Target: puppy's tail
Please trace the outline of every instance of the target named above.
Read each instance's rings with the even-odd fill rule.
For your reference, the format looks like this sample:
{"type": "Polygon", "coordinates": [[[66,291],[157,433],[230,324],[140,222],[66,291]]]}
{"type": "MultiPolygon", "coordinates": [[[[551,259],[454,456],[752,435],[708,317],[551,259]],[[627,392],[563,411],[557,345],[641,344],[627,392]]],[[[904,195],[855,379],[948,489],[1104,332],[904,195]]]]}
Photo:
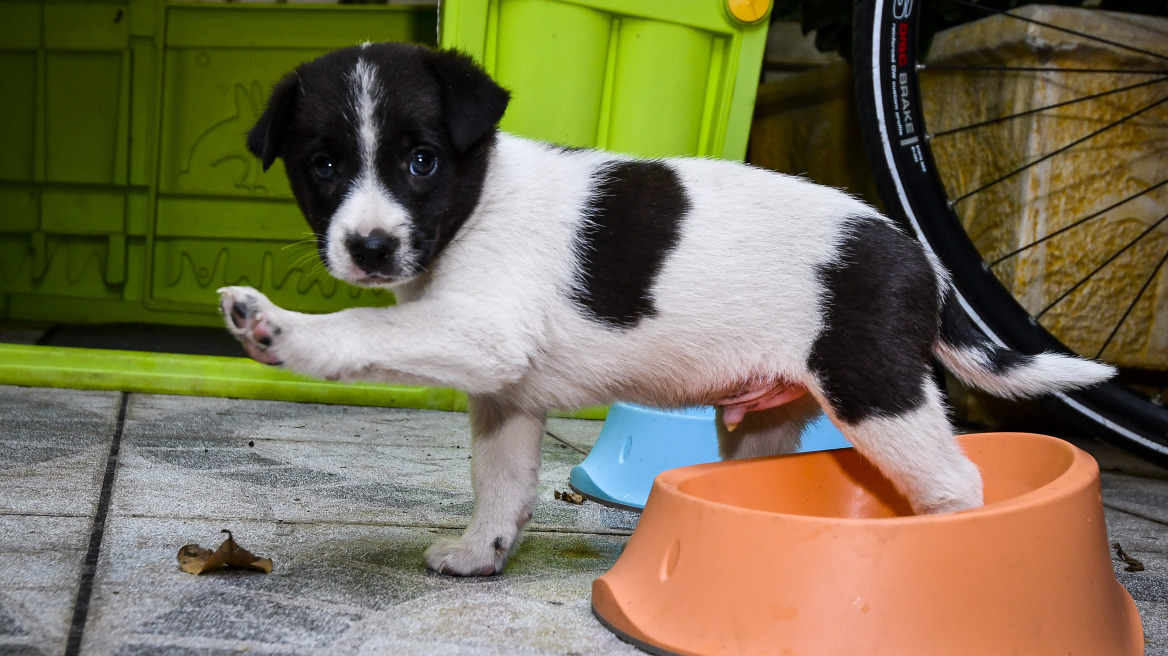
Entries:
{"type": "Polygon", "coordinates": [[[954,290],[950,287],[943,297],[940,320],[940,338],[934,346],[934,353],[946,368],[964,383],[1003,398],[1029,397],[1057,391],[1072,390],[1091,386],[1109,379],[1117,373],[1115,367],[1079,357],[1046,352],[1035,355],[1025,355],[992,343],[976,328],[958,304],[954,290]]]}

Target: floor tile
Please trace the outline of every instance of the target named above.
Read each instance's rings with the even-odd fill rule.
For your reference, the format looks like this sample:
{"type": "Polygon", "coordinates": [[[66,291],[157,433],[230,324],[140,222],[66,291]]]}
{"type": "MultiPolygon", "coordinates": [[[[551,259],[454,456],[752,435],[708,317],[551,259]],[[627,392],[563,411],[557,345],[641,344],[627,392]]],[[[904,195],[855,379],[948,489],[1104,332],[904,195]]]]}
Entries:
{"type": "Polygon", "coordinates": [[[602,421],[559,418],[548,418],[547,431],[555,437],[585,454],[591,449],[599,435],[603,425],[602,421]]]}
{"type": "Polygon", "coordinates": [[[71,621],[82,565],[88,542],[91,522],[89,518],[0,515],[0,592],[0,654],[63,654],[71,621]]]}
{"type": "Polygon", "coordinates": [[[95,509],[105,469],[110,442],[114,434],[121,395],[111,392],[5,386],[0,387],[0,513],[65,516],[91,516],[95,509]]]}
{"type": "Polygon", "coordinates": [[[395,647],[409,650],[395,653],[533,653],[634,653],[593,620],[586,602],[592,579],[610,568],[623,546],[624,536],[530,532],[502,575],[488,579],[458,579],[429,573],[422,564],[421,555],[438,533],[434,529],[325,523],[293,524],[236,520],[231,522],[121,517],[110,520],[84,645],[84,654],[134,654],[156,649],[181,649],[193,654],[222,653],[390,653],[395,647]],[[230,528],[239,544],[274,561],[273,573],[223,572],[195,576],[179,571],[175,556],[182,545],[193,542],[213,548],[223,539],[219,528],[230,528]]]}
{"type": "Polygon", "coordinates": [[[1140,613],[1146,640],[1146,656],[1168,656],[1168,526],[1109,508],[1106,512],[1109,542],[1121,544],[1125,552],[1139,560],[1144,566],[1144,571],[1128,572],[1126,563],[1113,554],[1113,562],[1118,580],[1130,593],[1140,613]]]}
{"type": "Polygon", "coordinates": [[[1105,502],[1109,507],[1121,510],[1168,525],[1168,481],[1107,472],[1102,472],[1101,481],[1105,502]]]}
{"type": "Polygon", "coordinates": [[[74,438],[85,442],[89,436],[112,433],[117,417],[121,395],[117,392],[30,387],[0,385],[0,408],[3,412],[0,432],[7,435],[23,435],[27,432],[39,433],[39,439],[46,440],[57,436],[67,443],[74,438]]]}
{"type": "Polygon", "coordinates": [[[389,446],[470,447],[469,422],[465,413],[436,411],[229,399],[223,398],[136,394],[131,397],[127,410],[125,437],[129,443],[144,446],[185,446],[268,440],[379,444],[389,446]]]}
{"type": "MultiPolygon", "coordinates": [[[[131,394],[82,654],[122,656],[225,656],[229,654],[641,654],[612,635],[590,615],[590,586],[616,559],[640,516],[591,503],[576,505],[553,499],[599,435],[602,422],[551,418],[542,448],[539,496],[529,530],[501,577],[459,580],[425,571],[421,554],[438,536],[458,534],[472,512],[469,429],[466,414],[207,398],[131,394]],[[223,540],[221,529],[231,529],[240,544],[276,562],[272,575],[228,571],[197,577],[179,571],[175,557],[180,546],[193,542],[214,548],[223,540]]],[[[61,654],[69,627],[107,453],[116,427],[120,394],[0,386],[0,654],[61,654]]],[[[1168,478],[1163,471],[1102,444],[1085,444],[1101,464],[1109,539],[1145,564],[1144,572],[1129,572],[1114,558],[1117,579],[1129,590],[1140,611],[1150,656],[1168,656],[1168,478]]]]}
{"type": "MultiPolygon", "coordinates": [[[[347,413],[335,407],[277,403],[268,408],[255,402],[214,399],[194,401],[198,414],[169,397],[131,398],[113,506],[117,515],[187,518],[229,518],[299,522],[330,521],[451,528],[465,527],[473,509],[468,431],[465,415],[433,411],[383,411],[359,408],[347,413]],[[364,433],[371,419],[388,417],[393,421],[364,433]],[[310,415],[313,409],[336,415],[329,421],[310,415]],[[297,427],[315,422],[315,428],[306,433],[297,427]],[[194,430],[199,421],[210,422],[194,430]]],[[[578,506],[553,499],[555,490],[568,490],[569,471],[585,457],[577,449],[549,436],[543,441],[539,496],[532,523],[533,528],[595,531],[628,534],[638,516],[590,504],[578,506]]]]}

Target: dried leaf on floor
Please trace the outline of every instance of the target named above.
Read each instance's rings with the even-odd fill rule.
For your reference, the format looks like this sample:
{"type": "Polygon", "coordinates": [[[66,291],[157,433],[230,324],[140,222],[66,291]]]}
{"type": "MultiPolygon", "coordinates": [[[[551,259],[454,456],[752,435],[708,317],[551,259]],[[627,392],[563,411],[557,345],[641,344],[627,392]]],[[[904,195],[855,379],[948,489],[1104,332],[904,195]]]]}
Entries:
{"type": "Polygon", "coordinates": [[[1142,562],[1125,552],[1120,543],[1117,542],[1113,544],[1117,556],[1126,563],[1125,571],[1130,572],[1135,572],[1144,571],[1145,567],[1142,562]]]}
{"type": "Polygon", "coordinates": [[[273,564],[271,559],[258,557],[238,545],[234,540],[230,531],[225,529],[221,532],[228,534],[227,539],[213,552],[196,544],[185,545],[179,550],[177,558],[182,571],[196,575],[222,568],[238,568],[267,573],[272,572],[273,564]]]}
{"type": "Polygon", "coordinates": [[[555,499],[560,500],[577,505],[581,505],[583,503],[584,499],[583,495],[577,493],[566,491],[562,492],[557,490],[554,493],[555,499]]]}

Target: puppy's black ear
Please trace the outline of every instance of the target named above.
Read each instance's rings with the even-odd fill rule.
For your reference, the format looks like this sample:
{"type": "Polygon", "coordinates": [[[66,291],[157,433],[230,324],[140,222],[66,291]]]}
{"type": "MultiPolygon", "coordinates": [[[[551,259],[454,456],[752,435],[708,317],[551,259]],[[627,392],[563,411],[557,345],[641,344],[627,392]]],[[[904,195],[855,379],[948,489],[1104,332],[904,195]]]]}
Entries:
{"type": "Polygon", "coordinates": [[[278,155],[291,113],[299,95],[299,81],[298,72],[293,71],[276,84],[265,108],[258,121],[248,134],[247,141],[248,149],[262,161],[263,170],[267,171],[278,155]]]}
{"type": "Polygon", "coordinates": [[[459,152],[463,153],[493,130],[505,112],[510,96],[509,92],[501,87],[467,55],[453,50],[432,52],[430,59],[431,65],[440,83],[443,107],[452,143],[459,152]]]}

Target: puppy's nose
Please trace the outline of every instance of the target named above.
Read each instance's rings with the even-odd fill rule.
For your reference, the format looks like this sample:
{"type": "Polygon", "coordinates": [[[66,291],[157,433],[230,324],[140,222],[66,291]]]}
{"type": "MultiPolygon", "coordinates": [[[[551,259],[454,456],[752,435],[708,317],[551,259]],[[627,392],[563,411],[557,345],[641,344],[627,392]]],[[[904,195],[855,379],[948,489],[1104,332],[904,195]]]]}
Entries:
{"type": "Polygon", "coordinates": [[[398,240],[381,229],[376,229],[367,236],[352,235],[346,242],[347,248],[354,263],[363,271],[368,274],[382,274],[389,275],[393,266],[394,254],[398,245],[398,240]]]}

